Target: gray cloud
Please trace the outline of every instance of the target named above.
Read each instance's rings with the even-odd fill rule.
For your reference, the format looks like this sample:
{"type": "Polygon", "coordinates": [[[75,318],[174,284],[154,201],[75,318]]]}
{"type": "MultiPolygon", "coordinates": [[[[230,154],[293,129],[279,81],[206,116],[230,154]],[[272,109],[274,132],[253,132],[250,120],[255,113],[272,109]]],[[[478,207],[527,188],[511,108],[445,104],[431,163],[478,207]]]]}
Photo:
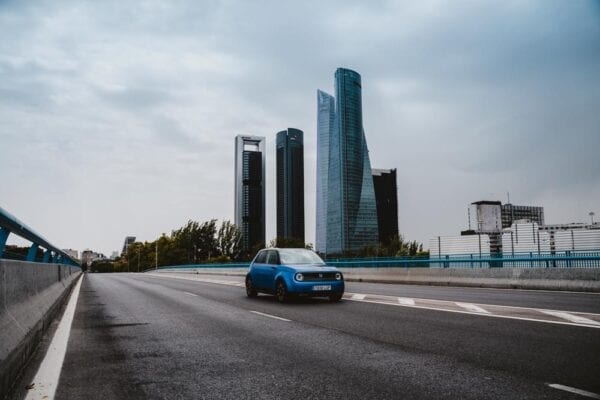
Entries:
{"type": "Polygon", "coordinates": [[[268,142],[268,237],[274,237],[274,133],[289,126],[305,130],[308,241],[314,240],[316,88],[333,92],[333,71],[342,65],[362,73],[365,130],[374,167],[398,167],[400,230],[405,236],[426,242],[434,234],[455,234],[466,225],[465,210],[470,201],[492,197],[504,200],[508,190],[515,203],[545,204],[548,222],[584,221],[589,210],[600,211],[599,117],[596,110],[600,100],[600,9],[596,3],[559,1],[482,3],[426,1],[413,3],[389,1],[300,2],[186,1],[150,1],[128,2],[0,2],[0,121],[0,203],[62,247],[91,247],[107,252],[118,248],[127,233],[147,240],[182,224],[188,219],[233,218],[233,136],[244,132],[265,136],[268,142]]]}

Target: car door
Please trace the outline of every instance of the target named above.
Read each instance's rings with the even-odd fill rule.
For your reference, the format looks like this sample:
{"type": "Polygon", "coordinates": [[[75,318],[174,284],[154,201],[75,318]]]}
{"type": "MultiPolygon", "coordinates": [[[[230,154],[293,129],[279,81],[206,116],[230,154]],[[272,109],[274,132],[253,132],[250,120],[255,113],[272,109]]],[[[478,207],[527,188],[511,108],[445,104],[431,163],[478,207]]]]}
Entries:
{"type": "Polygon", "coordinates": [[[267,251],[262,249],[257,256],[252,265],[252,269],[251,276],[253,283],[256,288],[263,289],[266,287],[265,275],[265,271],[268,267],[266,263],[267,255],[267,251]]]}
{"type": "Polygon", "coordinates": [[[267,250],[267,256],[266,263],[264,271],[265,287],[270,290],[275,291],[275,276],[277,271],[277,267],[279,264],[279,256],[277,250],[267,250]]]}

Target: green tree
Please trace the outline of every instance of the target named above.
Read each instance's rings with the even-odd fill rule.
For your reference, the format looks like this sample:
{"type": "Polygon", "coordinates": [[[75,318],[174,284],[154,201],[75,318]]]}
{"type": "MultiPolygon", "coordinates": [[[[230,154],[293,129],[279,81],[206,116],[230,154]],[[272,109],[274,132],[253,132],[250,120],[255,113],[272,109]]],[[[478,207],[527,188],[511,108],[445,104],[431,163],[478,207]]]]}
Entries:
{"type": "Polygon", "coordinates": [[[241,232],[236,225],[227,220],[228,221],[223,221],[218,231],[217,238],[217,250],[221,256],[227,257],[231,260],[237,259],[241,253],[241,232]]]}

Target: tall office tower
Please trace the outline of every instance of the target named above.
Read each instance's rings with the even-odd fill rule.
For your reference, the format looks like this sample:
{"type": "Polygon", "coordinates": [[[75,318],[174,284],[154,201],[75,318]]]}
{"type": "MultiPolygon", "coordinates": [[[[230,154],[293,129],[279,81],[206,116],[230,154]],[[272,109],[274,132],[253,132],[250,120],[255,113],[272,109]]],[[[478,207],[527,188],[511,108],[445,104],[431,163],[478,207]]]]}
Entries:
{"type": "Polygon", "coordinates": [[[396,169],[373,169],[373,180],[376,202],[379,239],[381,243],[388,243],[394,237],[399,235],[398,226],[397,188],[396,173],[396,169]]]}
{"type": "Polygon", "coordinates": [[[265,144],[265,137],[237,135],[235,139],[235,223],[242,232],[242,247],[246,250],[250,250],[257,245],[264,245],[265,241],[265,144]]]}
{"type": "Polygon", "coordinates": [[[303,243],[305,239],[304,208],[304,174],[303,145],[303,131],[292,128],[277,133],[276,142],[277,216],[277,237],[300,239],[303,243]]]}
{"type": "Polygon", "coordinates": [[[329,143],[335,120],[335,101],[334,97],[322,91],[317,90],[317,172],[316,181],[317,185],[316,192],[316,225],[315,250],[326,255],[327,251],[326,245],[327,241],[327,207],[329,156],[329,143]]]}
{"type": "Polygon", "coordinates": [[[330,131],[327,194],[327,208],[326,225],[327,237],[326,250],[327,254],[335,254],[358,251],[366,246],[378,244],[378,225],[372,174],[367,146],[362,121],[361,76],[354,71],[339,67],[335,74],[335,108],[334,129],[330,131]]]}

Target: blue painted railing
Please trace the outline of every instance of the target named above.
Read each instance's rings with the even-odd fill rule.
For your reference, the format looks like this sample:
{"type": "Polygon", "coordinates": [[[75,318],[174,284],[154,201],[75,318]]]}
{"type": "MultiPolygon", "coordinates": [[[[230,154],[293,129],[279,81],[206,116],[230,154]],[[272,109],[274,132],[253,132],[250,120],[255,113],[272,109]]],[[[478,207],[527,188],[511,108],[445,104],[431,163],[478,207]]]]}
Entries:
{"type": "MultiPolygon", "coordinates": [[[[588,251],[567,251],[551,253],[518,253],[496,257],[488,255],[482,256],[471,254],[466,254],[436,257],[402,257],[327,259],[326,264],[342,268],[381,268],[398,267],[411,268],[415,267],[446,268],[489,268],[500,267],[523,268],[539,267],[552,268],[600,268],[600,250],[592,250],[588,251]]],[[[241,262],[239,263],[224,263],[196,264],[160,267],[157,269],[193,269],[197,268],[210,269],[245,268],[249,267],[249,262],[241,262]]]]}
{"type": "Polygon", "coordinates": [[[25,259],[26,261],[80,266],[78,261],[72,258],[66,253],[53,245],[45,239],[4,209],[0,207],[0,259],[4,258],[6,245],[8,237],[12,234],[32,242],[25,259]],[[40,260],[37,256],[39,248],[43,250],[43,255],[40,260]]]}

